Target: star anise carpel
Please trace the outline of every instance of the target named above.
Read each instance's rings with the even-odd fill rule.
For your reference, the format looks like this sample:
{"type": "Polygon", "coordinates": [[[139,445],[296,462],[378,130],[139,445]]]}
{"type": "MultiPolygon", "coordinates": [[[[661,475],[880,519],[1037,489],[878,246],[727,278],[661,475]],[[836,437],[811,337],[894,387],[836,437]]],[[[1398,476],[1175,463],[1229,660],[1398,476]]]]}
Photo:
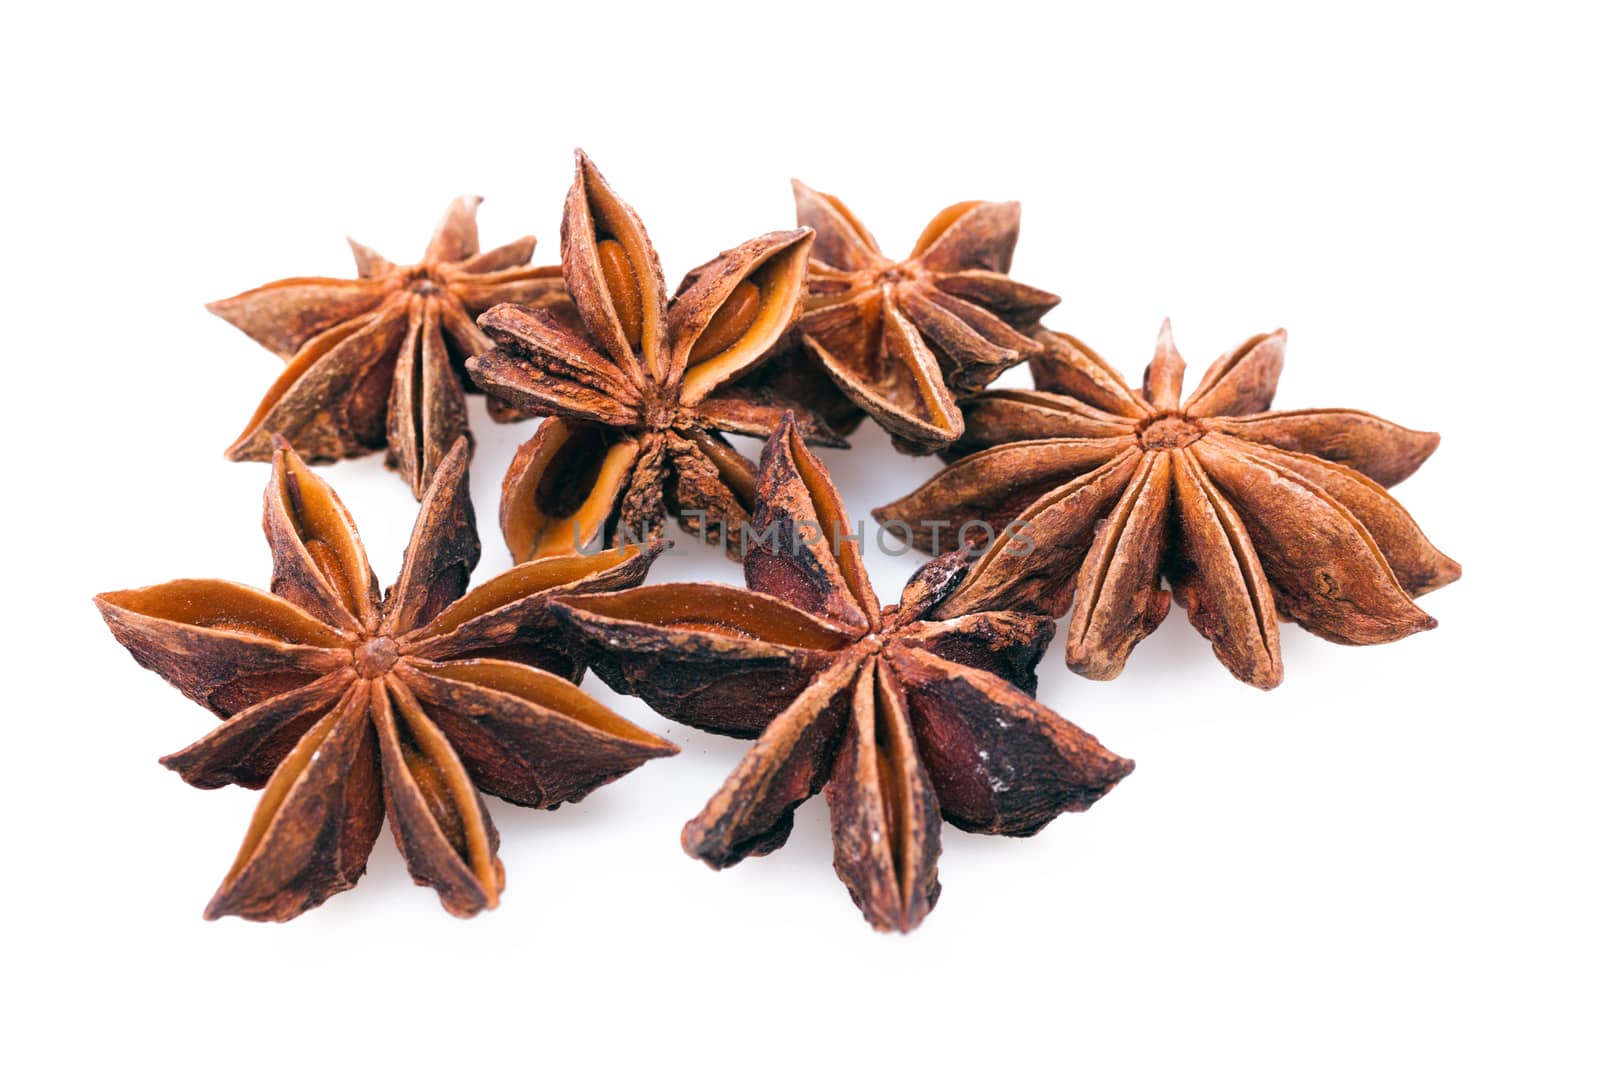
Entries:
{"type": "Polygon", "coordinates": [[[1331,642],[1360,645],[1392,641],[1436,625],[1412,599],[1457,579],[1461,568],[1431,544],[1408,513],[1385,489],[1413,473],[1438,445],[1437,434],[1415,432],[1351,408],[1269,411],[1283,363],[1284,332],[1256,336],[1215,362],[1186,400],[1181,395],[1185,366],[1165,325],[1141,389],[1132,389],[1103,359],[1073,337],[1040,332],[1047,350],[1032,361],[1037,390],[992,390],[967,402],[965,436],[954,452],[968,453],[911,494],[874,512],[891,529],[931,552],[941,531],[952,541],[963,527],[981,532],[987,548],[936,615],[996,601],[1060,616],[1072,609],[1067,645],[1068,667],[1091,678],[1116,677],[1135,644],[1162,622],[1174,594],[1225,665],[1240,679],[1269,689],[1282,679],[1277,618],[1281,614],[1331,642]]]}
{"type": "MultiPolygon", "coordinates": [[[[1001,372],[1041,350],[1028,331],[1060,300],[1053,294],[1016,282],[1008,276],[1019,230],[1020,204],[972,201],[954,204],[933,217],[904,261],[885,256],[868,230],[839,199],[793,182],[799,223],[817,231],[810,259],[807,299],[798,329],[811,358],[855,405],[885,428],[902,451],[917,453],[940,451],[957,441],[964,427],[958,399],[985,386],[1001,372]]],[[[852,429],[859,415],[839,428],[852,429]]]]}
{"type": "MultiPolygon", "coordinates": [[[[767,357],[799,312],[812,233],[804,228],[770,233],[739,245],[694,271],[669,301],[655,250],[638,216],[618,197],[590,160],[580,151],[562,222],[562,270],[579,319],[511,304],[489,309],[478,322],[498,346],[467,363],[480,386],[521,410],[549,416],[515,457],[503,483],[500,526],[515,560],[576,551],[594,542],[659,534],[667,513],[714,543],[747,521],[755,484],[755,467],[729,444],[723,434],[769,435],[792,402],[739,387],[738,381],[767,357]]],[[[843,444],[820,421],[803,416],[814,441],[843,444]]]]}
{"type": "Polygon", "coordinates": [[[113,634],[139,661],[224,721],[210,735],[161,761],[193,785],[208,789],[237,783],[263,792],[239,853],[205,915],[286,921],[356,883],[386,816],[412,877],[436,890],[445,909],[462,917],[496,905],[504,882],[496,832],[480,791],[526,807],[554,808],[677,748],[606,709],[574,684],[582,672],[549,611],[555,593],[623,588],[641,581],[659,545],[523,564],[466,592],[480,550],[467,489],[467,442],[457,440],[423,499],[398,581],[382,598],[353,523],[337,496],[280,440],[265,498],[264,528],[274,558],[270,593],[225,581],[188,580],[100,595],[95,600],[113,634]]]}
{"type": "Polygon", "coordinates": [[[1134,766],[1033,699],[1036,666],[1055,628],[1047,617],[981,607],[957,613],[939,610],[967,567],[960,552],[936,558],[913,575],[897,605],[879,607],[841,501],[826,473],[788,417],[764,449],[745,569],[748,589],[706,584],[662,584],[615,592],[562,595],[553,609],[581,638],[586,659],[612,688],[641,697],[666,717],[711,731],[758,739],[725,784],[683,832],[685,850],[718,869],[779,848],[791,833],[794,808],[819,791],[825,792],[832,822],[836,869],[865,918],[876,928],[908,931],[920,923],[939,895],[937,872],[941,820],[969,831],[1024,836],[1035,833],[1062,811],[1084,811],[1134,766]]]}
{"type": "MultiPolygon", "coordinates": [[[[329,462],[387,447],[387,459],[420,498],[455,441],[467,433],[464,360],[491,345],[474,321],[479,313],[505,301],[534,306],[560,306],[566,302],[558,266],[527,267],[536,246],[532,236],[481,252],[475,216],[480,197],[460,197],[451,204],[418,264],[399,267],[367,247],[351,241],[359,275],[357,279],[289,278],[208,305],[209,309],[288,361],[227,456],[234,460],[269,460],[274,453],[274,435],[283,435],[308,462],[329,462]]],[[[525,416],[498,402],[490,402],[490,414],[501,421],[525,416]]]]}

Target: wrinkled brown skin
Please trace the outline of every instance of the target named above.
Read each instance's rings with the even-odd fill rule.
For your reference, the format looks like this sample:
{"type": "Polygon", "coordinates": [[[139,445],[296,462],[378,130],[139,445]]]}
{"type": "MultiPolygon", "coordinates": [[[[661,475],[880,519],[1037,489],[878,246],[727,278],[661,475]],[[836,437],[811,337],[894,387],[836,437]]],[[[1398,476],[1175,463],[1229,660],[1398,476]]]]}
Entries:
{"type": "Polygon", "coordinates": [[[205,914],[286,921],[356,883],[386,815],[414,880],[435,889],[448,912],[465,917],[494,906],[504,885],[495,832],[479,791],[522,805],[551,809],[677,748],[608,711],[574,685],[582,672],[549,611],[554,594],[622,589],[640,583],[660,546],[524,564],[466,592],[480,550],[467,488],[468,444],[458,439],[425,495],[397,583],[381,598],[351,518],[330,488],[281,440],[266,495],[264,526],[274,559],[271,593],[220,581],[185,581],[100,595],[95,600],[113,634],[139,661],[224,720],[210,735],[161,762],[202,789],[234,784],[265,790],[237,859],[205,914]]]}
{"type": "MultiPolygon", "coordinates": [[[[387,448],[387,459],[420,498],[457,439],[469,437],[463,388],[475,390],[464,374],[465,359],[492,346],[473,321],[480,312],[505,301],[560,310],[568,306],[558,266],[527,267],[536,246],[532,236],[480,253],[475,216],[480,197],[460,197],[451,204],[418,264],[397,266],[352,240],[359,278],[289,278],[207,305],[210,309],[289,363],[227,454],[232,461],[272,459],[275,435],[283,435],[306,461],[319,464],[387,448]]],[[[500,422],[527,416],[493,399],[488,410],[500,422]]]]}
{"type": "Polygon", "coordinates": [[[819,791],[825,792],[832,820],[836,871],[867,920],[879,930],[910,931],[937,901],[940,821],[974,832],[1028,836],[1065,811],[1084,811],[1134,768],[1032,698],[1035,668],[1055,629],[1049,618],[1000,609],[957,614],[939,611],[967,569],[961,552],[937,557],[914,574],[897,605],[881,609],[865,573],[858,544],[831,534],[852,529],[828,474],[804,444],[793,416],[787,416],[762,453],[754,527],[757,539],[744,559],[748,589],[703,584],[657,585],[616,592],[564,595],[552,601],[555,612],[583,642],[583,655],[610,687],[640,697],[668,718],[756,741],[727,782],[683,832],[685,850],[718,869],[781,847],[792,828],[794,808],[819,791]]]}
{"type": "Polygon", "coordinates": [[[935,533],[980,520],[999,533],[935,615],[967,613],[995,603],[1060,616],[1073,609],[1067,644],[1068,667],[1091,678],[1119,675],[1133,647],[1162,621],[1174,596],[1235,677],[1267,689],[1282,681],[1277,618],[1280,613],[1330,641],[1359,645],[1392,641],[1437,625],[1411,599],[1458,579],[1461,567],[1434,547],[1386,489],[1413,473],[1438,445],[1438,435],[1413,431],[1349,408],[1268,412],[1282,365],[1285,334],[1259,335],[1215,362],[1189,398],[1180,402],[1184,365],[1165,325],[1142,389],[1134,390],[1094,352],[1072,337],[1039,331],[1047,350],[1032,361],[1038,390],[995,390],[968,401],[965,437],[952,452],[964,456],[908,496],[873,512],[891,530],[926,551],[935,533]]]}
{"type": "MultiPolygon", "coordinates": [[[[656,253],[640,220],[581,151],[562,222],[562,267],[576,317],[509,304],[489,309],[478,322],[497,347],[467,361],[469,372],[484,391],[514,407],[549,417],[515,456],[502,484],[501,527],[514,559],[520,561],[659,536],[669,513],[693,533],[737,556],[738,534],[753,502],[755,467],[727,443],[724,433],[767,437],[793,403],[768,386],[740,381],[758,369],[794,321],[804,296],[806,260],[813,234],[805,229],[768,233],[724,253],[687,276],[675,297],[667,298],[656,253]]],[[[808,437],[817,444],[845,444],[820,418],[801,412],[808,437]]]]}
{"type": "Polygon", "coordinates": [[[863,412],[885,427],[900,450],[917,455],[939,451],[955,443],[964,429],[958,398],[983,388],[1004,370],[1039,352],[1043,346],[1027,333],[1060,298],[1007,277],[1019,232],[1020,206],[1016,203],[968,202],[951,205],[932,219],[907,258],[899,263],[883,255],[871,234],[839,199],[793,182],[799,224],[815,229],[805,311],[799,322],[799,344],[781,358],[783,388],[792,396],[804,396],[844,434],[855,428],[863,412]],[[859,410],[841,415],[840,399],[859,410]]]}

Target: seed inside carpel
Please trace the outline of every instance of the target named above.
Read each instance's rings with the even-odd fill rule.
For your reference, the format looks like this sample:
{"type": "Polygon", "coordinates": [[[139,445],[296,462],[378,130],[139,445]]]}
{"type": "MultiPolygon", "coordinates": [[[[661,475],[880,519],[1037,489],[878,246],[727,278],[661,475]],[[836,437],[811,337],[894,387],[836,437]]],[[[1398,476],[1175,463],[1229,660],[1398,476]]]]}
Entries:
{"type": "Polygon", "coordinates": [[[612,305],[625,338],[630,347],[637,349],[641,346],[643,326],[643,301],[638,277],[621,243],[612,237],[597,242],[596,250],[600,268],[612,305]]]}
{"type": "Polygon", "coordinates": [[[737,285],[710,320],[691,350],[689,361],[692,365],[729,349],[742,338],[754,323],[761,305],[761,292],[757,285],[746,278],[737,285]]]}

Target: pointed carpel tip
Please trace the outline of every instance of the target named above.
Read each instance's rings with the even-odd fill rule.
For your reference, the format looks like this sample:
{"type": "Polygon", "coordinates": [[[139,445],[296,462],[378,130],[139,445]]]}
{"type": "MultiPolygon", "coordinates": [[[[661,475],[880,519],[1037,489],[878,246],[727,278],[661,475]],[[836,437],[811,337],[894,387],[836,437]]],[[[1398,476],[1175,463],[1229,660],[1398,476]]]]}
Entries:
{"type": "Polygon", "coordinates": [[[1168,347],[1172,346],[1173,341],[1172,336],[1172,323],[1170,317],[1166,317],[1163,321],[1162,325],[1158,334],[1158,345],[1168,347]]]}
{"type": "Polygon", "coordinates": [[[252,458],[249,454],[248,446],[250,442],[256,435],[252,428],[247,427],[236,440],[225,449],[223,455],[224,459],[231,462],[245,462],[252,458]]]}
{"type": "Polygon", "coordinates": [[[691,858],[700,860],[714,869],[718,869],[714,863],[697,849],[699,835],[695,819],[690,822],[686,823],[680,833],[680,848],[691,858]]]}
{"type": "Polygon", "coordinates": [[[461,434],[456,440],[442,461],[440,469],[444,468],[454,461],[459,454],[470,452],[470,440],[466,434],[461,434]]]}
{"type": "Polygon", "coordinates": [[[1106,789],[1107,793],[1134,772],[1136,768],[1136,761],[1130,758],[1117,756],[1115,764],[1111,771],[1106,789]]]}

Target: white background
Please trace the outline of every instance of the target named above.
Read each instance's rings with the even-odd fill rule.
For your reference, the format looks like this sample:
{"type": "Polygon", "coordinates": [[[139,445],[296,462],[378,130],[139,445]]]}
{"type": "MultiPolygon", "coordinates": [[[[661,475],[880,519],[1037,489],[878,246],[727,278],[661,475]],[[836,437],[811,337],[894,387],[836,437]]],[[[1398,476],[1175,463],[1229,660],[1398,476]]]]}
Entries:
{"type": "MultiPolygon", "coordinates": [[[[1591,587],[1597,209],[1595,27],[1583,5],[1097,5],[1090,12],[986,3],[882,12],[863,3],[573,10],[268,4],[13,10],[4,37],[7,551],[4,936],[3,1037],[11,1063],[138,1048],[171,1062],[658,1061],[1241,1063],[1596,1062],[1596,714],[1591,587]],[[1354,405],[1444,436],[1443,448],[1396,494],[1466,576],[1423,602],[1441,626],[1393,646],[1351,650],[1284,629],[1285,683],[1265,695],[1232,680],[1177,612],[1110,684],[1068,674],[1059,637],[1044,662],[1041,698],[1140,766],[1103,804],[1022,841],[944,833],[942,903],[910,938],[873,934],[833,877],[824,804],[808,803],[785,850],[717,875],[681,854],[677,832],[732,767],[744,743],[694,734],[621,697],[614,705],[684,747],[572,808],[531,813],[491,800],[510,883],[499,911],[460,922],[412,884],[385,834],[359,887],[284,927],[199,919],[257,799],[246,791],[196,792],[154,761],[212,728],[211,717],[130,661],[97,620],[90,594],[186,576],[266,582],[258,503],[268,470],[220,458],[280,366],[201,304],[294,273],[348,275],[346,233],[409,263],[452,195],[480,192],[486,245],[537,232],[552,263],[573,147],[582,145],[647,222],[670,278],[755,233],[793,225],[790,176],[844,197],[891,252],[905,252],[929,215],[961,198],[1022,199],[1025,219],[1013,275],[1064,295],[1052,319],[1137,376],[1167,315],[1193,374],[1251,333],[1287,326],[1291,342],[1278,407],[1354,405]]],[[[355,513],[379,574],[393,577],[415,508],[403,485],[372,458],[324,471],[355,513]]],[[[938,462],[899,458],[870,423],[849,453],[825,453],[855,518],[917,485],[938,462]]],[[[494,524],[500,473],[531,426],[493,427],[475,400],[473,486],[486,547],[480,581],[508,563],[494,524]]],[[[735,566],[706,549],[664,561],[653,578],[740,581],[735,566]]],[[[870,571],[889,602],[916,560],[873,554],[870,571]]]]}

